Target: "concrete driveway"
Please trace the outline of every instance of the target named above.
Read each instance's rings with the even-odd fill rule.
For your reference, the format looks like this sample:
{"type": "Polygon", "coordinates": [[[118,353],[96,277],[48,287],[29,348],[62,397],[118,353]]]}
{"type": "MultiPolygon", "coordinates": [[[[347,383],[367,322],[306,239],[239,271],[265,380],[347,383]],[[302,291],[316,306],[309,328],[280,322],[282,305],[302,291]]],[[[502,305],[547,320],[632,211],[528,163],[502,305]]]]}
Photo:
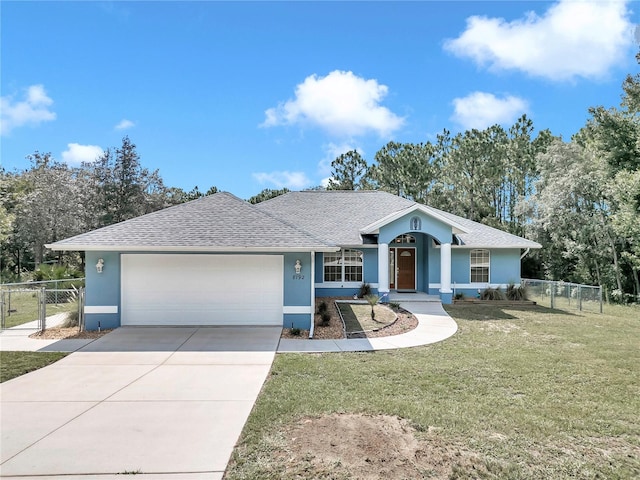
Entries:
{"type": "Polygon", "coordinates": [[[123,473],[140,473],[146,478],[221,479],[231,453],[269,371],[279,342],[281,327],[150,327],[144,328],[126,327],[118,329],[54,364],[0,385],[1,407],[0,475],[4,478],[38,476],[39,480],[61,476],[66,480],[95,477],[105,480],[123,473]]]}

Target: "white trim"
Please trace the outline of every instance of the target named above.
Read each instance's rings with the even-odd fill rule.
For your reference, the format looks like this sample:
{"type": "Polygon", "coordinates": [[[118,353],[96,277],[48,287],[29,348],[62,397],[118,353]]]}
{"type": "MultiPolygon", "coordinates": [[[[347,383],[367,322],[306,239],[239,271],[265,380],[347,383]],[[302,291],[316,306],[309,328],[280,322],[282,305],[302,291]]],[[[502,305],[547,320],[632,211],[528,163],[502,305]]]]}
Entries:
{"type": "Polygon", "coordinates": [[[118,306],[84,306],[84,314],[118,314],[118,306]]]}
{"type": "Polygon", "coordinates": [[[310,264],[310,268],[311,274],[310,275],[311,283],[310,281],[311,307],[311,314],[309,335],[309,339],[313,338],[315,326],[315,319],[313,314],[316,310],[315,293],[315,253],[316,252],[312,251],[310,256],[311,258],[310,264]]]}
{"type": "Polygon", "coordinates": [[[364,283],[368,283],[373,288],[378,288],[379,284],[378,283],[360,282],[322,282],[320,283],[316,283],[314,287],[321,289],[346,288],[358,288],[364,283]]]}
{"type": "Polygon", "coordinates": [[[312,306],[283,306],[283,314],[310,314],[314,311],[312,306]]]}
{"type": "Polygon", "coordinates": [[[379,228],[392,222],[404,216],[414,212],[417,210],[453,228],[455,233],[471,233],[459,223],[450,220],[438,213],[434,212],[419,204],[415,204],[415,205],[388,215],[379,220],[368,225],[360,230],[360,234],[369,234],[378,233],[379,228]]]}
{"type": "Polygon", "coordinates": [[[340,250],[340,247],[325,246],[309,247],[288,247],[284,246],[280,247],[226,247],[204,246],[200,247],[194,246],[155,246],[135,245],[109,246],[76,244],[70,245],[59,245],[52,243],[44,246],[55,251],[110,251],[143,254],[148,252],[192,253],[232,253],[241,254],[246,252],[253,253],[274,253],[307,252],[313,251],[322,252],[335,252],[340,250]]]}
{"type": "MultiPolygon", "coordinates": [[[[509,284],[473,283],[458,283],[452,282],[452,290],[459,289],[484,289],[488,287],[495,288],[500,288],[505,289],[509,284]]],[[[429,283],[429,289],[439,289],[442,285],[439,283],[429,283]]]]}

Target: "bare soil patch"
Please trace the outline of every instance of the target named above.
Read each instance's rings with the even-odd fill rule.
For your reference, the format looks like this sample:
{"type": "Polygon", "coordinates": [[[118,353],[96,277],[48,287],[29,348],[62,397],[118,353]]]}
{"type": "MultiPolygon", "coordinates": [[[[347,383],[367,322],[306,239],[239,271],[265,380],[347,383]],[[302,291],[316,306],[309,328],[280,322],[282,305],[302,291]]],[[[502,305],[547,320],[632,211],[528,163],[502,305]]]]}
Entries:
{"type": "Polygon", "coordinates": [[[71,327],[67,328],[63,327],[53,327],[47,329],[43,332],[39,332],[29,335],[30,338],[47,340],[54,339],[96,339],[112,331],[112,329],[97,331],[87,331],[79,332],[77,327],[71,327]]]}
{"type": "Polygon", "coordinates": [[[285,465],[285,478],[377,479],[381,478],[398,479],[416,479],[420,478],[449,479],[456,470],[474,471],[480,475],[488,472],[480,456],[462,445],[454,444],[443,439],[434,431],[418,436],[412,426],[405,420],[398,417],[383,415],[376,416],[357,414],[334,414],[317,418],[306,418],[284,430],[284,444],[274,460],[285,465]]]}
{"type": "MultiPolygon", "coordinates": [[[[329,325],[323,325],[321,315],[316,313],[314,317],[315,326],[314,329],[314,339],[341,339],[345,338],[344,328],[335,304],[335,300],[353,300],[353,297],[322,297],[316,299],[316,307],[323,301],[327,304],[328,310],[327,310],[331,317],[329,325]]],[[[413,329],[418,325],[418,321],[411,313],[403,309],[399,309],[396,313],[398,317],[396,321],[389,325],[378,330],[351,335],[349,338],[372,338],[396,335],[407,332],[413,329]]],[[[295,336],[291,334],[290,329],[283,329],[282,338],[291,338],[308,339],[309,334],[308,330],[302,330],[299,336],[295,336]]]]}

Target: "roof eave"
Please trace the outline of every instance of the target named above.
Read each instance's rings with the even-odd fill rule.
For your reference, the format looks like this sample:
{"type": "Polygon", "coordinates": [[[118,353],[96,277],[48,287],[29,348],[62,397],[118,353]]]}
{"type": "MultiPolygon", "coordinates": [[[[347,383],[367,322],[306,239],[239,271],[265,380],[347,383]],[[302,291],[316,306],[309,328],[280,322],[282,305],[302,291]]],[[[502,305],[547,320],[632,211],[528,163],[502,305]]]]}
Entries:
{"type": "Polygon", "coordinates": [[[168,246],[120,245],[62,245],[53,243],[44,246],[55,251],[97,251],[130,252],[177,252],[216,253],[249,252],[254,253],[263,252],[332,252],[339,251],[340,247],[327,245],[320,245],[301,247],[278,246],[264,247],[243,247],[239,246],[229,247],[205,246],[168,246]]]}

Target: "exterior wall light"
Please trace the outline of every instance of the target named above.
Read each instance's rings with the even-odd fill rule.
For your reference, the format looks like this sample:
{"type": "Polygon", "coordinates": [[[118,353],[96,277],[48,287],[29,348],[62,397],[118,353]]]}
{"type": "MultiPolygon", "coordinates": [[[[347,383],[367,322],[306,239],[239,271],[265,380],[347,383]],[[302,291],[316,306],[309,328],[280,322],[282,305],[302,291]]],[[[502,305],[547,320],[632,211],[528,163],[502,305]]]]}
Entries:
{"type": "Polygon", "coordinates": [[[104,262],[105,261],[101,258],[99,258],[97,263],[96,266],[96,270],[99,274],[103,272],[104,262]]]}
{"type": "Polygon", "coordinates": [[[297,259],[294,266],[296,275],[301,273],[302,265],[300,260],[298,259],[297,259]]]}

